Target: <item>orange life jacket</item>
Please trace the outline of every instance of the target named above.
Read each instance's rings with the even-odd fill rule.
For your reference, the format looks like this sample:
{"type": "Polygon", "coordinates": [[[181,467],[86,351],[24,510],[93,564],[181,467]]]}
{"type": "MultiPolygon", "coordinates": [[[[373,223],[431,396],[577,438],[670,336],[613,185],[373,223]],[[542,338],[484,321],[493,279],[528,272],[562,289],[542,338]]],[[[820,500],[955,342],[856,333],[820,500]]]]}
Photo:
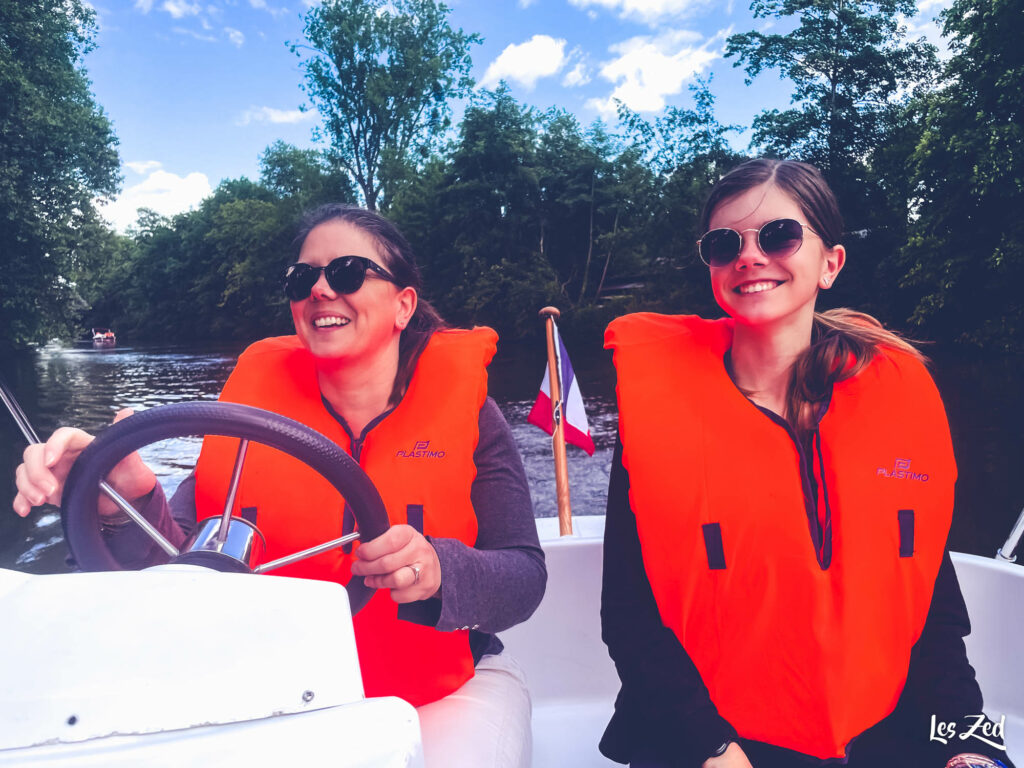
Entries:
{"type": "Polygon", "coordinates": [[[732,321],[706,321],[697,317],[638,314],[617,319],[607,329],[605,342],[614,352],[623,454],[645,567],[661,616],[693,660],[719,711],[743,736],[822,758],[842,757],[850,741],[893,711],[906,680],[910,651],[923,629],[951,520],[956,470],[944,408],[934,384],[922,364],[905,353],[887,348],[855,376],[836,384],[815,438],[812,460],[818,498],[805,499],[800,451],[787,428],[760,411],[732,383],[722,359],[732,342],[732,321]],[[817,509],[829,509],[825,524],[819,527],[817,509]]]}
{"type": "MultiPolygon", "coordinates": [[[[477,521],[469,495],[477,471],[472,458],[478,441],[479,413],[487,394],[486,366],[494,354],[497,336],[490,328],[436,332],[421,355],[405,396],[395,409],[366,433],[357,460],[381,493],[392,524],[410,523],[427,535],[458,539],[472,547],[477,537],[477,521]]],[[[397,618],[397,606],[387,590],[379,590],[353,621],[366,696],[396,695],[417,706],[442,698],[474,675],[474,667],[466,631],[444,632],[397,618]]],[[[342,536],[344,501],[322,477],[297,460],[255,442],[248,449],[234,514],[252,517],[267,539],[266,561],[342,536]]],[[[219,399],[269,409],[313,427],[352,454],[351,440],[342,425],[330,414],[321,399],[314,360],[294,335],[257,341],[242,354],[219,399]]],[[[238,442],[236,438],[206,437],[196,469],[197,519],[221,514],[238,442]]],[[[352,555],[338,548],[273,572],[279,575],[348,583],[352,555]]]]}

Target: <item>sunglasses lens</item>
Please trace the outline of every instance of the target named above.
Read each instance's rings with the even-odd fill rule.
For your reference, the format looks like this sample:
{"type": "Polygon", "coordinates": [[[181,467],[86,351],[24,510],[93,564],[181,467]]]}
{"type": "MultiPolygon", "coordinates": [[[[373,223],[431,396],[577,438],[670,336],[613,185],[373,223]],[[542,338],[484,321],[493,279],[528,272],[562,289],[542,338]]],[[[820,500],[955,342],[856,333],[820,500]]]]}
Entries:
{"type": "Polygon", "coordinates": [[[314,285],[319,277],[319,270],[306,264],[297,263],[289,266],[285,273],[284,282],[285,293],[291,301],[300,301],[308,298],[314,285]]]}
{"type": "Polygon", "coordinates": [[[702,259],[710,266],[719,267],[729,264],[739,253],[741,246],[740,236],[736,231],[729,229],[718,229],[708,232],[701,240],[699,248],[702,259]]]}
{"type": "Polygon", "coordinates": [[[803,237],[803,228],[800,223],[792,219],[779,219],[767,223],[761,227],[758,236],[760,248],[767,255],[773,257],[782,257],[790,255],[798,249],[802,243],[803,237]]]}
{"type": "Polygon", "coordinates": [[[327,266],[325,272],[329,284],[334,291],[341,294],[351,294],[358,290],[364,282],[366,267],[365,263],[355,257],[345,256],[332,260],[327,266]]]}

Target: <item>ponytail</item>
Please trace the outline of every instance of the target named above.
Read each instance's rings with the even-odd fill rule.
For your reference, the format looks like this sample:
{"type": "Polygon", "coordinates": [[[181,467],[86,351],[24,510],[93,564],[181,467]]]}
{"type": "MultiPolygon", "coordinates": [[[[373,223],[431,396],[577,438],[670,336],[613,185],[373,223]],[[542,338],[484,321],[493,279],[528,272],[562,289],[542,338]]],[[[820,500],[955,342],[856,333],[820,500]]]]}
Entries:
{"type": "Polygon", "coordinates": [[[797,359],[792,368],[786,396],[785,417],[798,433],[806,432],[812,425],[811,406],[826,401],[834,384],[856,375],[884,348],[895,349],[911,355],[921,362],[927,362],[925,356],[912,344],[894,332],[887,330],[872,316],[849,309],[842,308],[814,314],[811,344],[797,359]]]}

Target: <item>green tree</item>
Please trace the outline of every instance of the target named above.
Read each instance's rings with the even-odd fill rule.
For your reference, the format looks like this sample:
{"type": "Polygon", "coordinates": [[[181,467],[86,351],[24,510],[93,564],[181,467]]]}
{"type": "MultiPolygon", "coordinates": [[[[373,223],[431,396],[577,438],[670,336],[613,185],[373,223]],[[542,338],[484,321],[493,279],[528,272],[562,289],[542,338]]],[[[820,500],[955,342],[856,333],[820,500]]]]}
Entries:
{"type": "Polygon", "coordinates": [[[943,31],[953,53],[944,70],[942,90],[924,103],[924,128],[911,160],[912,191],[910,237],[894,269],[912,303],[912,323],[933,337],[948,338],[996,349],[1024,350],[1024,305],[1017,289],[1024,277],[1024,95],[1024,18],[1019,0],[958,0],[942,14],[943,31]]]}
{"type": "Polygon", "coordinates": [[[764,111],[754,119],[754,145],[774,155],[802,159],[817,165],[833,179],[848,174],[882,142],[885,110],[901,98],[907,89],[930,81],[936,67],[935,48],[922,40],[906,42],[906,29],[901,20],[917,13],[914,0],[754,0],[750,7],[755,17],[796,21],[796,28],[785,34],[752,31],[728,37],[725,57],[738,57],[734,66],[744,66],[749,82],[765,70],[774,69],[793,83],[792,109],[764,111]]]}
{"type": "Polygon", "coordinates": [[[620,102],[618,104],[618,117],[627,137],[660,174],[669,174],[681,166],[691,164],[700,159],[708,175],[707,181],[713,183],[734,163],[737,156],[728,142],[727,135],[740,130],[740,126],[721,124],[714,112],[715,98],[710,88],[712,77],[698,78],[688,87],[695,103],[693,110],[669,105],[662,115],[649,122],[620,102]]]}
{"type": "Polygon", "coordinates": [[[288,252],[293,220],[290,209],[285,206],[261,200],[248,199],[228,201],[213,212],[211,227],[203,237],[211,247],[215,263],[221,267],[224,283],[218,304],[219,334],[222,338],[249,340],[263,336],[290,332],[288,305],[280,286],[280,275],[289,258],[288,252]]]}
{"type": "Polygon", "coordinates": [[[469,35],[448,25],[448,8],[436,0],[327,0],[306,13],[304,34],[310,45],[292,44],[290,49],[300,56],[305,79],[304,90],[324,120],[322,135],[329,140],[333,153],[358,187],[368,208],[374,209],[388,198],[390,180],[403,177],[409,167],[419,165],[450,125],[450,100],[467,95],[471,87],[469,46],[481,40],[476,34],[469,35]]]}
{"type": "Polygon", "coordinates": [[[633,240],[643,243],[646,258],[633,267],[633,282],[642,285],[639,299],[658,309],[716,315],[718,310],[708,289],[706,269],[696,255],[695,241],[699,237],[698,226],[700,212],[713,184],[730,169],[746,158],[732,150],[726,137],[739,126],[721,124],[716,117],[709,79],[697,79],[690,87],[694,108],[670,107],[650,122],[620,104],[619,117],[634,154],[648,161],[654,172],[646,202],[642,206],[643,215],[636,217],[640,229],[633,233],[633,240]]]}
{"type": "Polygon", "coordinates": [[[540,251],[558,273],[562,292],[572,305],[581,303],[586,292],[594,257],[596,241],[602,229],[605,203],[609,189],[605,178],[610,174],[609,159],[605,155],[610,140],[602,126],[595,126],[596,142],[589,142],[576,118],[563,110],[554,109],[545,116],[543,129],[537,142],[537,161],[541,216],[540,251]]]}
{"type": "Polygon", "coordinates": [[[268,147],[260,157],[260,183],[283,199],[290,199],[297,210],[301,211],[326,202],[355,202],[355,193],[348,176],[321,151],[310,149],[301,149],[279,140],[268,147]]]}
{"type": "Polygon", "coordinates": [[[246,178],[223,181],[196,209],[167,219],[144,209],[128,238],[118,239],[97,271],[83,285],[83,292],[92,304],[91,316],[102,317],[128,339],[169,342],[198,338],[207,341],[249,341],[288,330],[288,309],[280,289],[279,276],[290,257],[289,247],[296,209],[291,198],[280,199],[273,191],[246,178]]]}
{"type": "Polygon", "coordinates": [[[93,45],[96,30],[93,10],[80,0],[39,0],[35,2],[0,2],[0,246],[4,267],[0,272],[0,346],[12,346],[70,331],[77,317],[67,309],[77,303],[72,275],[82,254],[77,245],[105,226],[96,215],[93,197],[114,194],[119,182],[116,140],[109,121],[94,100],[82,61],[93,45]]]}
{"type": "Polygon", "coordinates": [[[521,336],[528,327],[535,324],[535,310],[557,295],[557,283],[549,262],[541,255],[540,197],[537,163],[537,117],[531,109],[517,103],[503,83],[497,90],[477,93],[467,109],[450,159],[440,195],[439,251],[426,255],[425,265],[438,289],[439,302],[447,317],[461,323],[487,323],[510,335],[521,336]]]}

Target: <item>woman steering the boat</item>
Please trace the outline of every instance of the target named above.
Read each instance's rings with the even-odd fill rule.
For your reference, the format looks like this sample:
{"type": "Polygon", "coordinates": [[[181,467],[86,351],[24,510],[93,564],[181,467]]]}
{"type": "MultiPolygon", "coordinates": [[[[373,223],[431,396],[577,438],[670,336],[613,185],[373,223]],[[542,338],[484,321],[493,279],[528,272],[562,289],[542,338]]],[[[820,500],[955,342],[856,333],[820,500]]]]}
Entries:
{"type": "Polygon", "coordinates": [[[620,441],[613,460],[606,525],[602,611],[603,635],[622,681],[615,712],[600,744],[604,755],[635,766],[775,767],[845,763],[854,766],[943,766],[956,752],[982,752],[1009,763],[1004,752],[977,739],[937,738],[936,724],[952,723],[963,734],[982,711],[982,698],[962,642],[971,625],[946,546],[956,470],[943,404],[917,350],[867,315],[844,309],[815,313],[817,294],[833,286],[845,263],[841,220],[834,196],[817,169],[798,162],[757,159],[731,170],[713,189],[701,217],[700,256],[709,268],[713,296],[728,318],[634,314],[613,321],[605,334],[617,368],[620,441]]]}
{"type": "MultiPolygon", "coordinates": [[[[530,617],[544,593],[546,572],[523,466],[506,421],[487,392],[487,366],[495,350],[496,334],[488,328],[448,330],[434,309],[420,297],[421,277],[408,242],[391,222],[369,210],[334,203],[317,209],[305,217],[295,241],[297,256],[283,277],[296,335],[258,341],[242,354],[220,398],[276,411],[313,427],[344,447],[371,477],[383,497],[392,525],[386,533],[347,552],[337,549],[280,569],[278,574],[344,582],[354,573],[378,591],[353,621],[366,695],[397,695],[417,706],[428,766],[527,766],[531,757],[530,700],[522,674],[495,634],[530,617]]],[[[257,524],[267,538],[267,560],[352,532],[353,514],[327,482],[306,466],[263,445],[250,445],[239,495],[242,514],[257,524]]],[[[207,437],[194,473],[167,504],[153,474],[135,454],[122,461],[107,479],[175,543],[180,543],[198,519],[221,514],[238,440],[207,437]]],[[[42,502],[59,504],[64,480],[75,458],[93,438],[80,430],[61,428],[43,445],[29,447],[17,472],[14,508],[21,516],[42,502]]],[[[155,563],[159,553],[139,528],[126,523],[104,498],[100,505],[110,551],[128,568],[155,563]]]]}

